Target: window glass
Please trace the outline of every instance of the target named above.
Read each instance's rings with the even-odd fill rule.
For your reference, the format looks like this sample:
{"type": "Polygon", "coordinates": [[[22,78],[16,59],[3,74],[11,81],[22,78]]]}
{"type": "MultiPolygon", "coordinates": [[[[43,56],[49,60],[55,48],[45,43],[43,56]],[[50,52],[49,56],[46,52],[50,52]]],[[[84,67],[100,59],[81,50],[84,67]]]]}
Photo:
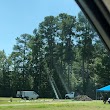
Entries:
{"type": "Polygon", "coordinates": [[[74,92],[76,96],[81,95],[85,95],[92,99],[95,99],[96,95],[95,93],[97,88],[110,84],[110,57],[107,51],[99,38],[98,34],[91,25],[86,17],[77,5],[74,0],[33,0],[29,1],[25,0],[13,0],[9,1],[5,0],[1,0],[0,3],[0,15],[1,13],[0,22],[0,57],[0,97],[16,97],[17,91],[34,91],[39,94],[39,98],[50,98],[65,99],[65,94],[68,93],[74,92]]]}

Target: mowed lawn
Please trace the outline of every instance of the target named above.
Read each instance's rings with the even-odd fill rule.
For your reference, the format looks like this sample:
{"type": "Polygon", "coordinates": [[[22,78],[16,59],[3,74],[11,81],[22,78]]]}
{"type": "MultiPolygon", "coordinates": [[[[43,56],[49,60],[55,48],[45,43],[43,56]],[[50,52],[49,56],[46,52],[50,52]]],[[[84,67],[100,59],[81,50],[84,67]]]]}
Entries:
{"type": "Polygon", "coordinates": [[[103,104],[103,102],[101,101],[80,101],[64,100],[60,100],[44,99],[40,99],[33,101],[29,101],[18,99],[11,99],[13,100],[11,103],[9,98],[0,98],[0,110],[110,110],[110,104],[106,103],[108,104],[103,104]]]}

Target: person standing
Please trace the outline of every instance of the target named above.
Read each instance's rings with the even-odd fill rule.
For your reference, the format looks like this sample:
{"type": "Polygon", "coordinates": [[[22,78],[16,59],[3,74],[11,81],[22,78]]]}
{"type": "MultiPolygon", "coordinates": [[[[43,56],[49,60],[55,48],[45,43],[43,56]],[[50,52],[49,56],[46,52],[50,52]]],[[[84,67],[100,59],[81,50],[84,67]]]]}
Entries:
{"type": "Polygon", "coordinates": [[[107,92],[105,95],[104,93],[103,100],[103,101],[105,105],[108,99],[107,92]]]}

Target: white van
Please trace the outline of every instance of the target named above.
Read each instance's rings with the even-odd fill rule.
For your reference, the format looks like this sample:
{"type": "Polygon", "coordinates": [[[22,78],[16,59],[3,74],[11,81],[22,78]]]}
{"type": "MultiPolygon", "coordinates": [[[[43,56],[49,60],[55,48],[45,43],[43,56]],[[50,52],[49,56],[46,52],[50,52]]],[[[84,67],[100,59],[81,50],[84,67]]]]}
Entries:
{"type": "Polygon", "coordinates": [[[30,99],[28,100],[33,99],[38,99],[39,96],[36,92],[32,91],[17,91],[16,97],[19,97],[25,99],[30,99]]]}

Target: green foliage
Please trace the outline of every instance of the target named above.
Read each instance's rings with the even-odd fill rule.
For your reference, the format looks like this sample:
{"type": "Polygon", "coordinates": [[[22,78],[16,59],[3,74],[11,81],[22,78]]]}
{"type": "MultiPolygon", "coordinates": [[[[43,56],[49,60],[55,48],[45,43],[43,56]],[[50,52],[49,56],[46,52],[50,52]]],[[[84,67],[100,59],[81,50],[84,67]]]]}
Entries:
{"type": "Polygon", "coordinates": [[[22,34],[22,35],[16,38],[16,43],[13,48],[13,51],[9,57],[6,56],[4,51],[0,51],[0,96],[15,96],[17,90],[33,90],[37,92],[41,97],[56,97],[52,89],[51,85],[49,81],[49,75],[53,78],[55,83],[55,87],[59,95],[63,98],[66,92],[74,91],[78,94],[85,94],[95,99],[95,90],[97,86],[106,85],[110,83],[109,79],[110,69],[109,70],[110,64],[110,57],[104,47],[101,43],[96,33],[93,29],[88,21],[82,12],[80,12],[77,17],[63,13],[62,13],[55,17],[53,16],[49,16],[45,17],[43,21],[39,25],[38,29],[34,29],[33,35],[26,34],[22,34]]]}

